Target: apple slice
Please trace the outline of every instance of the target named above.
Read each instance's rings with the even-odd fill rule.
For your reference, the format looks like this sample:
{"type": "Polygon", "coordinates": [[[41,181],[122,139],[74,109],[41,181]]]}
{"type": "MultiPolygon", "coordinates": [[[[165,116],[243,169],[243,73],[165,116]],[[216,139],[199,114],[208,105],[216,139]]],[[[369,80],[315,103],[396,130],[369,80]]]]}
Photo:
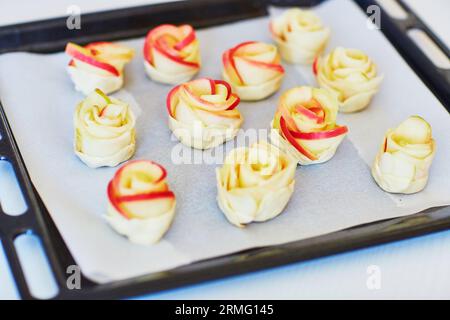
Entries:
{"type": "Polygon", "coordinates": [[[185,86],[189,87],[190,90],[197,95],[202,95],[215,94],[216,92],[215,84],[215,80],[210,79],[205,77],[206,78],[202,78],[194,80],[193,80],[185,84],[185,86]]]}
{"type": "Polygon", "coordinates": [[[259,62],[271,64],[279,62],[279,59],[276,48],[273,46],[262,42],[251,41],[245,42],[240,44],[234,48],[234,56],[245,57],[250,59],[255,62],[259,62]]]}
{"type": "Polygon", "coordinates": [[[289,111],[287,107],[282,104],[278,107],[278,111],[279,111],[286,122],[289,129],[294,130],[298,130],[297,126],[289,111]]]}
{"type": "MultiPolygon", "coordinates": [[[[240,44],[232,49],[231,48],[231,53],[233,58],[240,58],[246,60],[247,63],[252,64],[258,68],[267,69],[271,69],[276,71],[280,73],[284,73],[284,69],[279,63],[279,57],[276,49],[274,46],[260,42],[252,41],[248,41],[240,44]]],[[[239,74],[240,68],[238,72],[239,74]]]]}
{"type": "Polygon", "coordinates": [[[231,110],[235,109],[240,102],[240,98],[237,95],[233,94],[232,93],[232,97],[226,101],[230,101],[231,99],[231,102],[226,110],[231,110]]]}
{"type": "Polygon", "coordinates": [[[101,110],[99,114],[100,118],[101,117],[104,115],[107,108],[109,104],[113,103],[112,102],[108,96],[102,91],[96,87],[95,92],[96,93],[105,101],[107,105],[103,108],[101,110]]]}
{"type": "Polygon", "coordinates": [[[91,53],[90,50],[69,42],[66,46],[65,52],[72,57],[88,64],[106,71],[116,76],[120,76],[120,74],[116,68],[110,64],[98,61],[91,53]]]}
{"type": "Polygon", "coordinates": [[[151,51],[152,46],[151,42],[146,39],[144,43],[143,51],[143,55],[145,60],[152,65],[154,65],[154,60],[152,54],[152,49],[151,51]]]}
{"type": "Polygon", "coordinates": [[[178,98],[177,95],[180,88],[180,85],[178,85],[171,89],[166,99],[166,105],[168,112],[171,117],[174,117],[173,110],[173,109],[178,98]]]}
{"type": "Polygon", "coordinates": [[[299,142],[296,141],[295,137],[293,137],[288,128],[286,124],[285,120],[282,115],[280,118],[280,125],[281,131],[283,135],[288,141],[291,145],[295,147],[298,151],[309,159],[315,161],[313,160],[317,160],[317,157],[313,154],[304,149],[299,142]]]}
{"type": "Polygon", "coordinates": [[[225,69],[232,82],[236,83],[240,85],[243,85],[243,81],[241,77],[237,71],[232,54],[232,49],[225,51],[222,56],[222,61],[225,69]]]}
{"type": "Polygon", "coordinates": [[[240,100],[238,96],[233,93],[228,100],[221,102],[213,103],[205,100],[200,97],[196,96],[189,88],[183,87],[184,90],[182,91],[183,95],[189,103],[195,106],[195,107],[203,109],[207,111],[216,111],[231,110],[235,108],[239,104],[240,100]]]}
{"type": "Polygon", "coordinates": [[[174,74],[180,74],[191,73],[195,71],[200,67],[198,51],[190,52],[192,56],[184,58],[179,57],[175,58],[166,53],[153,43],[148,44],[149,53],[146,53],[148,57],[147,61],[154,68],[163,73],[174,74]]]}
{"type": "Polygon", "coordinates": [[[314,108],[309,108],[309,110],[315,113],[318,117],[319,118],[318,123],[323,123],[325,119],[326,114],[325,113],[324,109],[322,107],[316,108],[318,107],[312,107],[314,108]]]}
{"type": "Polygon", "coordinates": [[[339,136],[348,132],[348,128],[345,126],[338,126],[330,130],[315,132],[310,132],[290,131],[291,134],[294,138],[308,140],[313,140],[326,139],[335,137],[339,136]]]}
{"type": "Polygon", "coordinates": [[[191,25],[183,25],[178,27],[180,31],[183,35],[183,39],[177,43],[174,47],[175,49],[180,51],[182,50],[194,41],[196,38],[195,32],[191,25]]]}
{"type": "Polygon", "coordinates": [[[226,88],[227,92],[226,100],[228,100],[229,99],[231,94],[232,94],[232,89],[229,83],[223,80],[214,80],[215,85],[218,86],[222,85],[226,88]]]}
{"type": "Polygon", "coordinates": [[[107,191],[110,202],[117,211],[127,219],[138,218],[145,218],[158,215],[169,210],[171,205],[173,205],[173,200],[175,196],[172,191],[155,192],[144,194],[121,196],[117,197],[114,193],[113,181],[111,181],[108,185],[107,191]]]}
{"type": "Polygon", "coordinates": [[[154,46],[153,45],[157,38],[165,34],[169,34],[176,38],[178,35],[178,30],[176,26],[168,24],[163,24],[159,26],[150,30],[145,38],[144,47],[144,57],[150,64],[154,64],[154,59],[152,55],[152,50],[150,49],[154,46]]]}
{"type": "Polygon", "coordinates": [[[167,174],[165,168],[158,164],[152,161],[142,160],[133,160],[135,161],[130,161],[119,169],[112,180],[115,193],[116,196],[119,196],[132,194],[133,191],[128,187],[132,186],[126,184],[132,182],[130,174],[134,171],[141,171],[149,173],[148,178],[151,178],[151,182],[155,186],[151,188],[156,191],[161,191],[161,187],[157,186],[166,178],[167,174]],[[123,184],[124,181],[128,183],[123,184]]]}
{"type": "Polygon", "coordinates": [[[185,101],[181,99],[177,105],[173,108],[173,116],[172,118],[176,119],[176,120],[185,124],[195,125],[197,123],[202,122],[193,108],[190,107],[185,101]]]}
{"type": "Polygon", "coordinates": [[[313,72],[316,76],[318,73],[318,61],[319,57],[316,57],[314,61],[312,66],[313,72]]]}
{"type": "Polygon", "coordinates": [[[232,81],[241,84],[254,85],[271,80],[276,77],[281,73],[284,73],[284,69],[279,63],[275,63],[278,61],[276,49],[272,46],[261,42],[250,41],[248,42],[244,42],[226,51],[223,56],[223,62],[225,70],[232,81]]]}
{"type": "Polygon", "coordinates": [[[107,106],[103,108],[99,114],[100,117],[105,117],[115,121],[111,122],[114,123],[118,126],[119,125],[120,125],[123,120],[124,120],[126,116],[127,106],[120,105],[114,104],[108,104],[107,106]]]}
{"type": "Polygon", "coordinates": [[[141,201],[158,199],[163,198],[173,198],[175,194],[171,191],[163,191],[159,192],[153,192],[138,194],[133,195],[117,196],[115,200],[119,203],[128,202],[141,201]]]}
{"type": "Polygon", "coordinates": [[[423,144],[429,142],[431,139],[432,133],[431,126],[422,118],[418,116],[411,116],[404,121],[394,130],[395,139],[401,146],[402,142],[410,144],[423,144]]]}
{"type": "Polygon", "coordinates": [[[221,103],[213,103],[203,99],[194,92],[189,84],[181,85],[182,89],[181,93],[188,103],[195,106],[195,107],[200,108],[207,110],[214,110],[216,111],[225,110],[232,106],[235,106],[238,98],[234,95],[229,99],[221,103]]]}
{"type": "Polygon", "coordinates": [[[172,89],[169,93],[166,100],[166,106],[169,113],[174,118],[174,105],[178,95],[182,96],[184,101],[190,105],[206,111],[216,111],[233,110],[239,104],[240,100],[236,94],[231,94],[231,86],[223,80],[214,80],[207,78],[201,78],[178,86],[172,89]]]}
{"type": "Polygon", "coordinates": [[[173,53],[166,51],[166,48],[161,46],[161,43],[157,44],[148,44],[147,50],[155,49],[153,50],[156,52],[152,52],[150,55],[147,51],[145,56],[150,57],[152,57],[147,60],[152,64],[155,64],[155,60],[154,56],[155,54],[159,54],[164,58],[168,59],[172,62],[175,62],[185,67],[192,68],[199,68],[200,64],[196,62],[192,62],[183,60],[183,58],[178,55],[176,55],[173,53]]]}
{"type": "Polygon", "coordinates": [[[192,27],[185,25],[180,27],[180,28],[173,25],[165,24],[150,30],[146,37],[144,45],[144,56],[148,62],[154,65],[155,61],[152,51],[152,49],[168,59],[172,61],[191,68],[198,68],[201,66],[196,62],[186,61],[181,50],[190,44],[195,40],[195,34],[193,31],[192,27]]]}
{"type": "Polygon", "coordinates": [[[116,198],[113,185],[114,184],[114,180],[113,180],[108,184],[107,189],[107,195],[110,202],[116,211],[118,212],[127,219],[131,219],[132,218],[130,214],[127,212],[126,212],[121,208],[119,203],[116,198]]]}
{"type": "Polygon", "coordinates": [[[130,218],[145,219],[153,217],[157,217],[164,213],[168,212],[173,207],[174,203],[174,196],[172,193],[172,196],[168,195],[169,196],[158,195],[158,197],[147,199],[137,200],[124,202],[120,202],[120,206],[123,211],[127,213],[128,216],[132,216],[130,218]]]}
{"type": "Polygon", "coordinates": [[[94,42],[89,44],[85,46],[86,49],[90,49],[92,54],[97,58],[101,60],[107,61],[111,59],[116,60],[116,59],[128,61],[132,59],[134,54],[133,50],[127,47],[117,44],[109,42],[103,42],[94,42]]]}
{"type": "Polygon", "coordinates": [[[323,123],[324,119],[324,112],[322,108],[317,108],[309,109],[300,104],[295,107],[295,110],[300,114],[301,114],[307,118],[319,124],[319,123],[323,123]]]}
{"type": "Polygon", "coordinates": [[[112,103],[110,98],[102,91],[96,87],[95,92],[103,98],[107,104],[111,104],[112,103]]]}
{"type": "Polygon", "coordinates": [[[154,47],[159,50],[163,50],[160,52],[165,52],[166,54],[174,59],[183,59],[184,57],[178,49],[177,51],[174,47],[177,43],[177,39],[169,35],[163,35],[156,39],[154,43],[154,47]]]}
{"type": "Polygon", "coordinates": [[[278,64],[273,64],[254,61],[245,57],[234,56],[233,59],[237,74],[239,75],[242,80],[242,83],[248,85],[257,85],[271,80],[280,75],[278,74],[284,73],[284,70],[282,66],[278,64]]]}

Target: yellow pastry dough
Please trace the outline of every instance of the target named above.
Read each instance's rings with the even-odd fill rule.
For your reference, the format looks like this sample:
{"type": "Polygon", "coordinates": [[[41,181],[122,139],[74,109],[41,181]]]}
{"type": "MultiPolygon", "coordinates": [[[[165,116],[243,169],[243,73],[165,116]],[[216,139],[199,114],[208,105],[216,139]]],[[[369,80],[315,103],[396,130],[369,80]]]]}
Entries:
{"type": "Polygon", "coordinates": [[[254,144],[249,148],[235,148],[227,155],[223,167],[216,169],[218,196],[218,203],[229,222],[239,227],[243,227],[252,222],[263,222],[278,216],[285,208],[294,190],[296,162],[276,147],[266,142],[262,141],[254,144]]]}
{"type": "Polygon", "coordinates": [[[277,48],[273,45],[252,41],[242,43],[231,49],[225,51],[222,58],[223,62],[223,77],[225,81],[229,82],[233,89],[242,100],[254,101],[263,99],[269,96],[278,90],[284,76],[284,69],[280,63],[280,59],[277,48]]]}
{"type": "Polygon", "coordinates": [[[96,42],[83,47],[70,43],[66,46],[66,53],[72,56],[72,60],[69,63],[68,72],[75,85],[76,90],[81,92],[87,95],[97,88],[108,94],[118,90],[123,87],[124,79],[124,66],[133,58],[134,52],[133,50],[124,46],[107,42],[96,42]]]}
{"type": "Polygon", "coordinates": [[[339,111],[346,113],[359,111],[367,107],[373,97],[377,92],[382,81],[383,76],[377,76],[377,69],[375,64],[364,52],[354,49],[346,49],[339,46],[324,58],[318,58],[313,65],[313,69],[320,86],[329,90],[335,94],[339,102],[339,111]]]}
{"type": "Polygon", "coordinates": [[[431,127],[425,120],[418,116],[412,116],[403,122],[395,129],[388,130],[372,167],[372,175],[379,186],[384,190],[391,193],[402,193],[407,194],[419,192],[426,186],[428,179],[430,166],[435,155],[436,149],[435,141],[432,137],[432,132],[431,127]]]}
{"type": "Polygon", "coordinates": [[[151,161],[141,160],[137,160],[129,162],[120,168],[108,185],[107,191],[108,199],[108,207],[106,219],[113,228],[119,233],[127,237],[131,242],[146,245],[152,244],[158,242],[168,230],[174,218],[175,213],[176,201],[174,193],[170,191],[166,181],[166,170],[160,165],[151,161]]]}
{"type": "Polygon", "coordinates": [[[271,33],[274,40],[277,44],[283,59],[289,63],[298,64],[311,64],[314,60],[325,48],[330,35],[330,29],[324,26],[319,18],[313,12],[294,8],[285,11],[281,16],[277,17],[271,21],[270,26],[271,33]]]}
{"type": "Polygon", "coordinates": [[[190,25],[186,25],[176,26],[167,24],[163,24],[149,31],[146,38],[144,46],[144,63],[145,69],[149,77],[155,81],[167,84],[179,84],[190,80],[199,71],[201,62],[200,57],[199,43],[194,30],[190,25]]]}
{"type": "Polygon", "coordinates": [[[240,113],[236,108],[239,102],[239,97],[233,93],[230,86],[227,82],[220,80],[213,80],[205,78],[201,78],[178,86],[172,89],[169,93],[167,99],[167,107],[169,115],[169,126],[175,136],[185,145],[198,149],[205,149],[212,148],[225,142],[235,137],[239,129],[243,119],[240,113]]]}
{"type": "Polygon", "coordinates": [[[272,123],[271,142],[288,153],[302,165],[306,165],[326,162],[333,157],[338,147],[346,135],[348,131],[347,127],[336,124],[336,120],[338,109],[336,98],[326,90],[304,86],[293,88],[287,91],[281,96],[277,111],[272,123]]]}
{"type": "Polygon", "coordinates": [[[114,98],[106,96],[101,90],[97,89],[79,103],[74,114],[74,127],[75,131],[74,144],[74,150],[77,156],[88,166],[94,168],[105,166],[113,167],[131,158],[135,151],[135,117],[128,104],[114,98]]]}

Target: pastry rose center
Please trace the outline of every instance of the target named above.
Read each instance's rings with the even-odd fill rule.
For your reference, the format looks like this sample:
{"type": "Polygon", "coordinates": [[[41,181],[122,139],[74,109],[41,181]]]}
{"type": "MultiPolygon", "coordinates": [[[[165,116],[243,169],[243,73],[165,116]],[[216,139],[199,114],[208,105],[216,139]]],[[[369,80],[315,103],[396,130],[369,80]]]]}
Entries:
{"type": "Polygon", "coordinates": [[[130,175],[127,179],[124,179],[123,184],[123,188],[131,190],[137,193],[142,192],[151,191],[152,187],[156,180],[156,178],[145,172],[134,172],[134,173],[130,175]]]}
{"type": "Polygon", "coordinates": [[[267,150],[254,148],[255,149],[250,149],[248,156],[248,161],[250,165],[252,170],[262,176],[270,176],[280,170],[280,164],[278,158],[275,154],[267,152],[267,150]]]}
{"type": "Polygon", "coordinates": [[[215,94],[204,94],[200,95],[201,99],[211,103],[222,103],[227,101],[227,97],[228,93],[227,88],[224,86],[219,84],[215,86],[215,90],[216,90],[215,94]]]}
{"type": "Polygon", "coordinates": [[[109,104],[108,106],[102,107],[94,106],[91,110],[86,116],[90,120],[94,121],[97,124],[103,126],[116,127],[120,127],[126,122],[126,118],[128,106],[126,105],[109,104]]]}
{"type": "Polygon", "coordinates": [[[298,17],[294,20],[301,29],[306,29],[310,31],[314,31],[315,30],[320,29],[321,26],[314,17],[308,16],[303,15],[303,16],[298,17]]]}

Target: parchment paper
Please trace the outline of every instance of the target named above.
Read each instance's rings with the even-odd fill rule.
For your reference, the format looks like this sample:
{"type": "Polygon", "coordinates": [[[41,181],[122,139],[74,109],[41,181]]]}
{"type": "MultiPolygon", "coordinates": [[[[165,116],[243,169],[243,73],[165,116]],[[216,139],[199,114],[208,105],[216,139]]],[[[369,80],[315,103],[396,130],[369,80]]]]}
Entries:
{"type": "MultiPolygon", "coordinates": [[[[179,147],[168,129],[165,100],[170,87],[151,82],[144,73],[142,53],[143,38],[122,42],[136,49],[136,57],[126,69],[126,86],[120,94],[121,98],[133,103],[135,110],[140,110],[137,125],[137,152],[134,159],[153,159],[168,169],[168,181],[177,198],[177,214],[172,227],[160,243],[149,247],[132,244],[112,230],[103,219],[107,205],[106,186],[117,168],[90,169],[78,160],[72,151],[73,135],[72,117],[76,104],[84,97],[75,91],[65,69],[69,59],[64,53],[42,55],[22,53],[0,55],[0,96],[32,180],[75,259],[86,276],[95,281],[106,282],[168,269],[196,261],[251,248],[288,242],[328,233],[364,223],[410,214],[429,207],[450,204],[450,150],[449,115],[378,30],[368,30],[364,14],[351,1],[331,0],[317,8],[317,12],[332,29],[331,41],[328,50],[338,45],[363,49],[376,61],[385,79],[380,91],[369,108],[357,114],[339,115],[339,122],[349,126],[350,134],[340,147],[335,157],[326,164],[297,168],[295,191],[287,208],[280,216],[270,222],[253,224],[244,229],[238,229],[227,222],[216,203],[215,164],[178,165],[171,161],[171,152],[190,152],[188,147],[179,147]],[[430,174],[429,184],[423,192],[408,196],[394,196],[384,193],[371,178],[370,165],[386,130],[396,125],[411,114],[419,114],[431,123],[438,150],[430,174]]],[[[268,27],[269,17],[198,31],[202,51],[203,65],[200,75],[218,79],[221,74],[221,55],[223,51],[243,41],[256,40],[270,42],[268,27]]],[[[310,69],[285,65],[287,73],[281,90],[269,99],[255,103],[241,103],[239,107],[245,119],[243,128],[267,129],[273,116],[280,93],[293,86],[311,83],[312,79],[310,69]]],[[[202,156],[202,151],[195,151],[195,156],[202,156]]]]}

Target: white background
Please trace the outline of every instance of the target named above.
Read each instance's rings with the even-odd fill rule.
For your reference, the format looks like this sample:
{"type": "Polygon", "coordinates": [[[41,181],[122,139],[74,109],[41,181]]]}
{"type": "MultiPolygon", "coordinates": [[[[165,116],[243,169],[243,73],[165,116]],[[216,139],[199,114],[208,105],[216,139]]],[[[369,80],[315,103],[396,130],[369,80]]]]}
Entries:
{"type": "MultiPolygon", "coordinates": [[[[441,298],[450,299],[450,230],[426,236],[329,257],[232,278],[146,296],[141,298],[159,299],[311,299],[353,299],[360,298],[364,299],[441,298]],[[379,270],[381,288],[370,288],[367,284],[375,275],[369,270],[379,270]]],[[[24,0],[0,0],[0,25],[65,15],[68,6],[76,4],[85,12],[164,1],[140,0],[93,1],[83,0],[45,0],[40,1],[24,0]]],[[[448,31],[450,26],[448,15],[450,4],[449,0],[406,0],[422,17],[437,34],[449,45],[448,31]]],[[[0,299],[16,298],[17,294],[10,276],[4,267],[4,258],[0,250],[0,299]]],[[[43,269],[35,266],[33,243],[25,244],[28,258],[27,263],[34,279],[46,279],[43,269]]],[[[37,281],[39,290],[50,291],[51,287],[47,281],[37,281]]]]}

